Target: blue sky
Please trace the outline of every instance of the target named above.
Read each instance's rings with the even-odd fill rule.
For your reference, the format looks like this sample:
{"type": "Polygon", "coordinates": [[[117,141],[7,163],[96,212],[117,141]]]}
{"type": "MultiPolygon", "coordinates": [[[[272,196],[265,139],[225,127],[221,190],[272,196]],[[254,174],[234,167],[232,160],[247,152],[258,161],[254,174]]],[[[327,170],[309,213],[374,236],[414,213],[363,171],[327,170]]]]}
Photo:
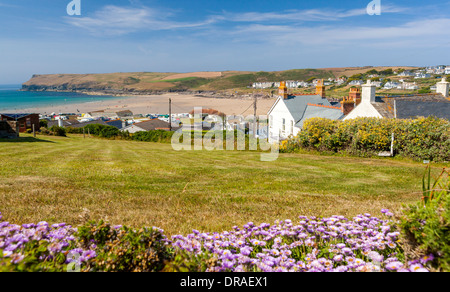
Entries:
{"type": "Polygon", "coordinates": [[[219,71],[228,70],[270,71],[300,68],[321,68],[350,66],[411,65],[420,66],[442,64],[450,64],[450,1],[394,1],[381,0],[381,15],[368,15],[366,9],[371,0],[311,1],[279,1],[261,0],[241,1],[135,0],[81,0],[81,16],[70,16],[65,12],[70,0],[0,0],[0,84],[12,84],[26,82],[32,74],[134,72],[140,71],[161,72],[219,71]]]}

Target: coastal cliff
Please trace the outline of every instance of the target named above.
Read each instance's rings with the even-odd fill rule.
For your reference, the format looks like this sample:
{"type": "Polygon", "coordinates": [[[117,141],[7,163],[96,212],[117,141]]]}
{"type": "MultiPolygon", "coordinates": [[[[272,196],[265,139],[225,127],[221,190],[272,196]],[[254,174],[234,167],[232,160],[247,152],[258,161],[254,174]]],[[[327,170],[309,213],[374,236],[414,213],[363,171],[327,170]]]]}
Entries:
{"type": "Polygon", "coordinates": [[[334,74],[330,71],[317,69],[300,69],[275,72],[247,72],[237,71],[215,72],[171,73],[155,73],[151,72],[133,73],[86,74],[63,74],[33,75],[31,79],[22,85],[22,91],[54,91],[114,94],[149,94],[168,92],[193,92],[216,91],[250,87],[253,82],[265,82],[287,80],[298,80],[307,79],[312,77],[323,78],[333,78],[334,74]]]}
{"type": "Polygon", "coordinates": [[[81,74],[63,74],[33,75],[31,79],[22,85],[22,91],[53,91],[76,92],[115,95],[129,95],[152,94],[171,92],[224,92],[228,91],[233,93],[238,90],[250,88],[254,82],[275,82],[293,80],[327,79],[364,73],[372,69],[382,70],[388,68],[394,69],[403,67],[346,67],[344,68],[309,69],[296,69],[283,71],[265,72],[235,71],[213,72],[171,73],[144,72],[134,73],[81,74]]]}

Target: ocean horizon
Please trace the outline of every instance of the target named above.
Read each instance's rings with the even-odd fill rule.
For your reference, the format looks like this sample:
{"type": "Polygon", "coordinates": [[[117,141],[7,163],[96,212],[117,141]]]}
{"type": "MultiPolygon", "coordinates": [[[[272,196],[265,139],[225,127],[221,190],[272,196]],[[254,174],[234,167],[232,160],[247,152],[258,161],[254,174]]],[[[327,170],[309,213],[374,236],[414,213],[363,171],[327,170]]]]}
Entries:
{"type": "Polygon", "coordinates": [[[99,96],[68,92],[56,92],[34,91],[20,91],[22,84],[7,84],[5,85],[0,85],[0,112],[13,111],[18,111],[24,109],[37,108],[51,106],[61,106],[73,104],[101,101],[115,99],[124,97],[108,96],[99,96]]]}

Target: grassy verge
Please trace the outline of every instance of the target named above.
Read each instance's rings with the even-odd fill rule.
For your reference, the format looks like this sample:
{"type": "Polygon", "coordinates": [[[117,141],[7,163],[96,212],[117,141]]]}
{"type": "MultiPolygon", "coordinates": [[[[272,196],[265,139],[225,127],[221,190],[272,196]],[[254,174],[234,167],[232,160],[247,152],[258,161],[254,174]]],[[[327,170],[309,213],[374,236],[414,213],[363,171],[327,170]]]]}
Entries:
{"type": "Polygon", "coordinates": [[[236,151],[192,151],[176,152],[168,144],[148,143],[99,139],[84,139],[76,134],[66,137],[41,137],[35,140],[26,135],[27,144],[16,141],[0,141],[0,210],[6,220],[19,224],[45,220],[51,222],[64,222],[76,225],[84,222],[86,218],[107,220],[112,223],[138,227],[143,225],[163,228],[167,234],[183,234],[195,229],[206,231],[228,230],[235,225],[242,225],[248,222],[272,222],[279,218],[294,219],[300,215],[311,216],[326,216],[337,215],[352,216],[366,212],[378,214],[382,208],[395,209],[400,208],[402,204],[415,202],[422,194],[418,192],[424,169],[423,164],[391,159],[368,159],[332,156],[319,156],[308,154],[281,154],[276,162],[261,162],[259,153],[236,151]]]}

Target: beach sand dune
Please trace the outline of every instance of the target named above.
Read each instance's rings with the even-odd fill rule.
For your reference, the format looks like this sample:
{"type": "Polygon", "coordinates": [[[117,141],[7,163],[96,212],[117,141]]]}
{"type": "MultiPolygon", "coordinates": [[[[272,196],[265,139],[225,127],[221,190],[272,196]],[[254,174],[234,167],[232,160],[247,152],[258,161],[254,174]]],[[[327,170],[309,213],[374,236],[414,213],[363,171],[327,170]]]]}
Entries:
{"type": "MultiPolygon", "coordinates": [[[[164,94],[162,95],[147,95],[118,98],[114,98],[110,100],[73,104],[50,106],[35,108],[31,108],[20,110],[20,112],[45,114],[56,113],[85,113],[93,111],[103,110],[108,111],[129,110],[136,114],[169,114],[169,98],[172,99],[172,113],[187,113],[191,111],[196,107],[209,108],[215,109],[228,115],[249,115],[253,114],[253,99],[234,99],[201,97],[193,95],[177,94],[164,94]]],[[[257,115],[265,115],[273,104],[276,99],[264,99],[257,102],[257,115]]]]}

